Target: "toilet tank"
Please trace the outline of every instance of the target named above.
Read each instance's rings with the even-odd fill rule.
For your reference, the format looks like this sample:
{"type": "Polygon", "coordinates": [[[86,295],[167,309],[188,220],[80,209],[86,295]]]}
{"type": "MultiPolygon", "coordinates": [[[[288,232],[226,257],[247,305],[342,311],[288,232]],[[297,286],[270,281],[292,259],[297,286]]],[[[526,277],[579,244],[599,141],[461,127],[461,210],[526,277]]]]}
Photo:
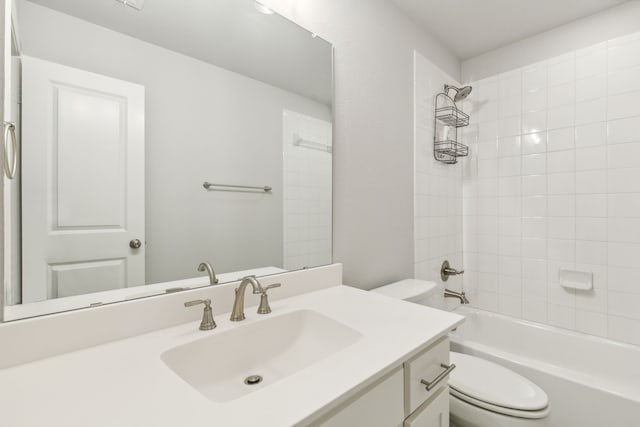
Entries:
{"type": "Polygon", "coordinates": [[[427,306],[436,307],[440,307],[442,299],[438,292],[438,285],[434,282],[417,279],[407,279],[372,289],[371,291],[385,295],[394,298],[416,303],[427,306]]]}

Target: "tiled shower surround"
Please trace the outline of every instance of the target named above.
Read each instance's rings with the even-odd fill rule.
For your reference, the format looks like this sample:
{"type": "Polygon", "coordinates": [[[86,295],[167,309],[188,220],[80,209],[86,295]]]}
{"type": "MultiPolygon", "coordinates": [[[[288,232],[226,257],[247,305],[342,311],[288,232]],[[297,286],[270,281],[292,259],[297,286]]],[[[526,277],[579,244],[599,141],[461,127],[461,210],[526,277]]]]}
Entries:
{"type": "Polygon", "coordinates": [[[464,141],[472,148],[461,166],[463,178],[464,283],[474,305],[483,309],[640,345],[640,174],[640,33],[606,42],[472,83],[474,90],[462,108],[471,115],[471,124],[464,132],[464,141]],[[566,290],[558,285],[558,272],[561,267],[594,272],[594,289],[587,291],[566,290]]]}

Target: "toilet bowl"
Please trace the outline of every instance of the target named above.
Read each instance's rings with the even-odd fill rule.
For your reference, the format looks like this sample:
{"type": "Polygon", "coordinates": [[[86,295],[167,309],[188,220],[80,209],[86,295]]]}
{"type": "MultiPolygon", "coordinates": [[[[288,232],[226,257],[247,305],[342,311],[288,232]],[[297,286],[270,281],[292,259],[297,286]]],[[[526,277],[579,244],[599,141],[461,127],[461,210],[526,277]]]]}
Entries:
{"type": "MultiPolygon", "coordinates": [[[[450,362],[456,365],[449,378],[450,394],[450,419],[459,427],[542,427],[547,425],[546,421],[550,411],[548,397],[540,387],[518,374],[498,364],[470,355],[450,351],[450,362]]],[[[439,307],[438,286],[433,282],[411,279],[407,279],[374,289],[371,291],[391,297],[433,307],[439,307]]]]}

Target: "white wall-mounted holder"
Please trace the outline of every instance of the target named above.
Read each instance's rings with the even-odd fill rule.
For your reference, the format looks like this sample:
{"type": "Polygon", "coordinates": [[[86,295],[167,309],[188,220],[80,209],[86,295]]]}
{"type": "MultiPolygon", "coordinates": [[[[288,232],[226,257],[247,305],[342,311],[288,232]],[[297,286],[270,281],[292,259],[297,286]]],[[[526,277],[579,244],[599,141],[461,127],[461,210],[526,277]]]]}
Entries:
{"type": "Polygon", "coordinates": [[[559,282],[560,286],[569,289],[581,290],[582,291],[591,290],[593,287],[593,273],[591,272],[574,270],[564,269],[559,269],[559,282]]]}

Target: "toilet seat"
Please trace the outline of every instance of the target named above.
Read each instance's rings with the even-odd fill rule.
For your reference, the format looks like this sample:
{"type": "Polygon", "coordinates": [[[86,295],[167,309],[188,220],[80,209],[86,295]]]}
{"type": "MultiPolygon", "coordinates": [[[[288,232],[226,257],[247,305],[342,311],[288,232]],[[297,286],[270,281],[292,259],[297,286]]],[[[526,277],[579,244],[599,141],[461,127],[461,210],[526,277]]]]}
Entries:
{"type": "Polygon", "coordinates": [[[449,382],[451,395],[470,404],[496,413],[514,417],[534,419],[545,418],[549,415],[548,397],[544,391],[531,381],[508,369],[486,360],[472,356],[455,352],[450,352],[450,361],[455,364],[456,368],[451,374],[449,382]]]}

